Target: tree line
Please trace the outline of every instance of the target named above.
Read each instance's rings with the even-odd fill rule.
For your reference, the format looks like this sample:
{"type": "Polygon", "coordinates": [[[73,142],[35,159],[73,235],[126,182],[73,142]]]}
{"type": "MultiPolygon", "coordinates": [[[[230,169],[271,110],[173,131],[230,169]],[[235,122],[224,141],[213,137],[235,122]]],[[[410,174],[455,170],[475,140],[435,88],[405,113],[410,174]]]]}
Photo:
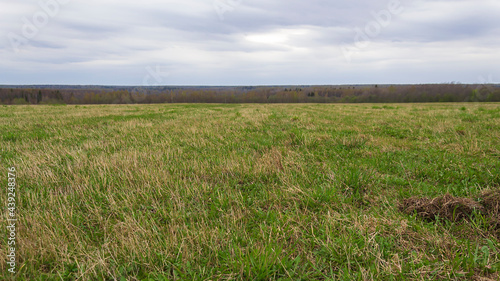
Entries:
{"type": "Polygon", "coordinates": [[[387,103],[432,102],[500,102],[500,86],[496,85],[430,84],[423,85],[392,85],[350,86],[261,86],[233,87],[109,87],[89,86],[83,87],[59,86],[27,87],[20,86],[9,88],[0,88],[0,104],[112,104],[187,103],[387,103]]]}

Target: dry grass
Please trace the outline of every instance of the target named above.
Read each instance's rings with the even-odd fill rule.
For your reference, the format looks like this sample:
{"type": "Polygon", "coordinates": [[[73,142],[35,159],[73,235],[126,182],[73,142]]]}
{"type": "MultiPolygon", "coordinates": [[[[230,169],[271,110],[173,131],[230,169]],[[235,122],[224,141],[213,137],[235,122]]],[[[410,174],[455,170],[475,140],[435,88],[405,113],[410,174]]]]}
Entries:
{"type": "Polygon", "coordinates": [[[484,191],[479,197],[478,201],[468,198],[455,197],[449,194],[433,198],[419,198],[413,197],[408,199],[404,199],[399,205],[399,209],[403,212],[409,215],[415,214],[420,217],[427,220],[432,221],[443,219],[453,222],[469,221],[474,219],[474,216],[479,216],[488,222],[489,230],[498,236],[500,225],[500,190],[484,191]]]}
{"type": "MultiPolygon", "coordinates": [[[[242,280],[326,280],[330,279],[381,280],[395,279],[406,280],[497,278],[499,269],[498,220],[500,129],[499,104],[483,104],[484,111],[470,109],[465,117],[459,105],[393,105],[380,109],[367,105],[179,105],[35,106],[2,107],[0,121],[1,169],[16,166],[19,186],[18,280],[242,280]],[[412,215],[415,211],[423,217],[430,218],[437,214],[455,221],[469,216],[474,209],[482,212],[465,223],[428,222],[412,215]],[[434,200],[410,199],[400,213],[398,203],[408,198],[439,198],[434,200]]],[[[0,263],[0,279],[11,279],[5,263],[0,263]]],[[[6,256],[5,240],[1,241],[0,256],[6,256]]],[[[3,190],[0,205],[6,205],[6,196],[3,190]]],[[[3,187],[8,180],[0,177],[3,187]]],[[[7,235],[4,226],[0,235],[7,235]]]]}
{"type": "Polygon", "coordinates": [[[453,221],[460,221],[470,219],[475,212],[484,212],[484,207],[472,199],[455,197],[449,194],[444,194],[446,195],[434,198],[413,198],[405,199],[400,206],[400,210],[410,215],[415,213],[420,217],[430,220],[434,220],[441,218],[453,221]]]}

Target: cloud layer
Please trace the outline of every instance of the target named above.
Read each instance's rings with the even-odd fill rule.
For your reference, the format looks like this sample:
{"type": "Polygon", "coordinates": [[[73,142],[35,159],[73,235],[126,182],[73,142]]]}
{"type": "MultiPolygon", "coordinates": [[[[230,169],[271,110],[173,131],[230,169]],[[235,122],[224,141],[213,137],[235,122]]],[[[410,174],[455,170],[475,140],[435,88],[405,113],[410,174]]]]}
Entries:
{"type": "Polygon", "coordinates": [[[404,0],[304,1],[223,0],[145,1],[113,0],[103,1],[49,0],[34,1],[20,0],[3,0],[0,21],[0,84],[94,84],[117,85],[241,85],[399,83],[426,83],[458,81],[468,83],[499,82],[500,44],[500,2],[495,0],[453,1],[404,0]]]}

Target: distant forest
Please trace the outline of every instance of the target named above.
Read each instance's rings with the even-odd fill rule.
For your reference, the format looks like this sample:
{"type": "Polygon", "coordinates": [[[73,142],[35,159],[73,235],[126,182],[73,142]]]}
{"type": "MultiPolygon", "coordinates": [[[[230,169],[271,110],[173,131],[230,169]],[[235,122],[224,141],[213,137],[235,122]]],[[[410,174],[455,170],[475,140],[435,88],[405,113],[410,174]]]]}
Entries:
{"type": "Polygon", "coordinates": [[[452,84],[397,85],[384,85],[324,86],[270,86],[226,87],[168,86],[148,87],[82,86],[4,86],[0,87],[0,104],[120,104],[177,103],[397,103],[420,102],[500,102],[500,85],[487,84],[479,85],[452,84]]]}

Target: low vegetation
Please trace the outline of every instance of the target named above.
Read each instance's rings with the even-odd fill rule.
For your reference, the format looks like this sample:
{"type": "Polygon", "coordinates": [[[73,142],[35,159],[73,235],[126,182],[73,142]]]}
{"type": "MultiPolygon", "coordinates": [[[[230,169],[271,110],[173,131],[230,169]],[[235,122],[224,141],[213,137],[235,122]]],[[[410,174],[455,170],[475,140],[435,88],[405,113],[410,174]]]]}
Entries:
{"type": "MultiPolygon", "coordinates": [[[[15,275],[8,274],[6,262],[0,262],[0,279],[35,280],[373,280],[498,280],[500,268],[500,240],[498,228],[498,195],[500,188],[500,103],[437,104],[291,104],[262,105],[250,104],[72,105],[21,105],[0,107],[1,184],[7,187],[7,168],[13,166],[17,169],[17,197],[19,225],[17,236],[19,266],[15,275]],[[419,208],[430,201],[436,209],[419,208]],[[443,207],[448,202],[456,202],[453,209],[443,207]]],[[[2,225],[0,255],[5,260],[7,229],[2,225]]],[[[0,206],[7,206],[7,190],[2,188],[0,206]]]]}
{"type": "Polygon", "coordinates": [[[310,103],[396,103],[427,102],[500,102],[500,85],[490,84],[455,84],[394,85],[308,86],[243,86],[237,87],[229,86],[225,87],[187,86],[159,86],[155,87],[133,86],[14,86],[14,88],[0,87],[0,104],[136,104],[171,103],[310,103]]]}

